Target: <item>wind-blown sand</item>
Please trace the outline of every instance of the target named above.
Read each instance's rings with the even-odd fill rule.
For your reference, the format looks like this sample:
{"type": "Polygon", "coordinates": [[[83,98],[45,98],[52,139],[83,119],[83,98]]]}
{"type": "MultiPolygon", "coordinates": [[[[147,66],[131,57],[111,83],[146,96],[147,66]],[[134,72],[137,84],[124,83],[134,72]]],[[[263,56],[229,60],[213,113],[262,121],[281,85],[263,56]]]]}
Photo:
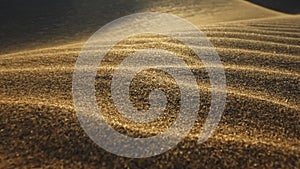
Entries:
{"type": "MultiPolygon", "coordinates": [[[[57,168],[63,166],[67,168],[82,167],[93,168],[226,168],[296,168],[300,166],[300,110],[299,106],[300,54],[300,15],[287,15],[259,7],[243,1],[228,1],[237,7],[242,6],[246,14],[237,16],[236,11],[230,12],[225,10],[226,16],[219,18],[223,12],[217,10],[205,24],[200,24],[201,16],[206,16],[205,12],[189,12],[179,7],[169,11],[162,2],[161,7],[155,3],[149,10],[154,11],[171,12],[184,17],[196,24],[207,34],[219,54],[224,65],[227,81],[227,101],[225,111],[221,121],[213,136],[206,142],[202,144],[197,144],[197,138],[202,125],[206,117],[209,105],[209,83],[205,70],[201,64],[193,68],[194,73],[199,75],[199,87],[201,98],[201,107],[197,123],[187,138],[165,154],[143,159],[132,159],[120,157],[107,152],[96,145],[84,132],[77,119],[72,100],[72,75],[75,63],[84,41],[62,45],[19,51],[0,55],[0,139],[0,168],[33,167],[52,167],[57,168]]],[[[152,45],[158,48],[173,50],[179,55],[186,57],[187,61],[194,62],[186,53],[184,47],[167,39],[156,37],[141,36],[124,41],[112,50],[111,57],[117,57],[137,48],[145,48],[152,45]]],[[[119,131],[134,136],[148,136],[157,134],[165,129],[169,124],[161,120],[148,126],[128,122],[108,107],[106,115],[113,114],[115,117],[107,116],[108,122],[119,131]]],[[[96,89],[100,90],[109,84],[109,75],[102,74],[109,68],[105,67],[98,70],[99,75],[96,81],[96,89]]],[[[158,81],[163,84],[170,84],[164,88],[171,91],[171,98],[176,98],[176,88],[169,78],[160,78],[161,74],[156,71],[158,81]]],[[[144,80],[151,76],[154,72],[147,72],[139,76],[144,80]]],[[[138,89],[143,80],[137,81],[131,90],[138,89]]],[[[186,32],[186,38],[194,39],[193,32],[186,32]]],[[[140,109],[148,104],[144,101],[136,104],[140,109]]],[[[186,8],[196,9],[201,7],[201,2],[198,7],[187,6],[186,8]]],[[[151,84],[142,89],[146,91],[151,88],[151,84]]],[[[138,101],[139,97],[137,92],[133,100],[138,101]]],[[[176,105],[172,106],[170,111],[176,111],[176,105]]],[[[98,102],[103,99],[98,92],[98,102]]],[[[226,3],[220,0],[218,2],[226,3]]]]}

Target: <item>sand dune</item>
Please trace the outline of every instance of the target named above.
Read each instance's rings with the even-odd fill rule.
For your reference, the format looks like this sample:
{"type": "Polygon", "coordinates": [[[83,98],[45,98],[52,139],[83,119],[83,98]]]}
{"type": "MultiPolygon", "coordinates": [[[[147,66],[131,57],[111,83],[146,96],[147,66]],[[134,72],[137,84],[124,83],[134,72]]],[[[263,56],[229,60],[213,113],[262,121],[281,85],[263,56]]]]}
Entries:
{"type": "Polygon", "coordinates": [[[123,16],[137,12],[154,11],[174,14],[184,18],[199,26],[221,22],[234,21],[280,16],[285,14],[261,7],[242,0],[203,0],[199,1],[191,0],[180,1],[174,0],[160,0],[116,1],[104,0],[74,1],[43,1],[33,0],[29,1],[11,0],[5,0],[3,4],[0,8],[1,13],[0,17],[3,27],[0,27],[0,37],[2,42],[0,45],[0,53],[10,53],[22,50],[34,49],[38,47],[51,47],[68,43],[72,43],[75,41],[84,41],[102,26],[111,21],[123,16]]]}
{"type": "MultiPolygon", "coordinates": [[[[300,58],[300,15],[290,16],[262,8],[243,1],[228,1],[236,6],[225,8],[229,15],[222,19],[218,18],[222,13],[217,7],[205,24],[200,24],[204,20],[196,20],[205,15],[205,11],[198,11],[201,5],[192,8],[194,12],[186,12],[192,7],[187,5],[184,9],[179,8],[166,8],[167,1],[159,5],[154,2],[149,9],[175,13],[197,23],[210,39],[219,54],[224,65],[227,81],[227,101],[225,111],[221,121],[213,136],[206,142],[202,144],[196,143],[200,130],[207,115],[210,102],[210,85],[205,69],[202,64],[191,66],[193,72],[199,76],[198,81],[201,99],[199,117],[188,137],[173,149],[162,155],[144,159],[132,159],[120,157],[109,153],[97,146],[84,132],[77,119],[72,100],[72,76],[75,63],[84,41],[80,41],[56,46],[24,50],[0,54],[0,168],[33,167],[52,167],[57,168],[63,166],[70,168],[78,167],[97,168],[220,168],[226,167],[231,168],[297,168],[300,164],[300,127],[299,86],[300,72],[299,68],[300,58]],[[245,17],[228,10],[245,7],[245,17]],[[264,16],[258,20],[256,16],[264,16]]],[[[104,113],[109,123],[120,132],[133,136],[149,136],[158,134],[166,129],[174,119],[174,113],[166,117],[167,121],[159,120],[147,125],[137,124],[129,121],[119,114],[107,104],[104,113]]],[[[177,55],[191,63],[195,62],[193,57],[187,55],[186,50],[183,46],[168,39],[154,36],[144,36],[132,38],[122,42],[112,50],[111,56],[116,57],[127,54],[137,49],[152,46],[175,51],[177,55]]],[[[115,63],[108,63],[106,67],[99,68],[96,80],[96,89],[107,94],[110,76],[106,74],[115,63]]],[[[171,92],[169,97],[175,100],[177,96],[173,81],[156,72],[158,83],[167,84],[164,89],[171,92]]],[[[137,80],[133,86],[135,92],[143,82],[146,87],[137,92],[133,100],[140,100],[138,95],[150,89],[152,84],[137,80]]],[[[146,79],[152,76],[153,72],[140,74],[140,79],[146,79]]],[[[193,32],[185,32],[183,36],[193,41],[193,32]]],[[[107,100],[98,91],[97,98],[99,103],[107,100]]],[[[142,109],[147,105],[147,101],[143,100],[136,105],[142,109]]],[[[170,105],[170,112],[176,112],[176,101],[170,105]]],[[[220,0],[220,6],[226,2],[220,0]]]]}

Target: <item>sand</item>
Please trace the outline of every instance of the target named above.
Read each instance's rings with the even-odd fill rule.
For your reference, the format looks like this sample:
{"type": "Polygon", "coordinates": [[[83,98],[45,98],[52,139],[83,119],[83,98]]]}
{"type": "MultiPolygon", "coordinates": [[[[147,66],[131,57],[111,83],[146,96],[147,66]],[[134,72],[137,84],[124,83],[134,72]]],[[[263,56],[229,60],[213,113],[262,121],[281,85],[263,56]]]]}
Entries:
{"type": "MultiPolygon", "coordinates": [[[[213,2],[204,9],[216,9],[208,19],[201,19],[208,14],[197,9],[204,6],[191,6],[187,3],[185,7],[195,12],[188,12],[176,3],[171,11],[166,7],[168,2],[150,5],[155,7],[144,9],[151,11],[171,12],[183,17],[198,25],[208,36],[219,54],[224,65],[227,81],[227,99],[225,111],[218,127],[211,138],[206,142],[202,144],[197,143],[200,129],[207,115],[209,104],[209,82],[204,68],[200,65],[192,69],[199,77],[199,88],[201,99],[199,117],[193,129],[185,140],[179,143],[176,147],[165,153],[157,156],[143,159],[133,159],[116,156],[98,147],[85,133],[78,122],[72,99],[72,75],[75,63],[84,41],[70,42],[58,45],[40,43],[42,47],[37,46],[33,50],[31,46],[24,50],[14,49],[14,52],[6,52],[0,55],[0,152],[0,168],[15,168],[19,167],[30,168],[36,167],[49,168],[188,168],[294,168],[300,167],[300,129],[299,86],[300,72],[299,67],[300,59],[300,15],[289,15],[273,11],[242,1],[226,1],[218,0],[218,4],[228,5],[227,10],[220,11],[221,7],[212,8],[213,2]],[[236,15],[242,8],[245,13],[236,15]]],[[[108,123],[121,132],[133,136],[149,136],[158,134],[166,129],[170,124],[164,121],[158,121],[147,126],[129,122],[106,105],[104,105],[108,123]]],[[[146,40],[154,42],[155,47],[175,50],[177,54],[186,57],[188,61],[193,61],[191,57],[186,54],[183,47],[167,39],[146,36],[133,38],[123,42],[110,53],[111,57],[117,57],[137,48],[144,48],[154,43],[141,43],[146,40]]],[[[98,70],[99,75],[96,82],[96,89],[108,92],[109,75],[105,75],[107,67],[98,70]]],[[[156,72],[158,83],[167,84],[163,89],[170,90],[170,98],[177,98],[171,79],[159,77],[163,76],[156,72]]],[[[144,109],[148,101],[140,100],[138,91],[133,99],[139,108],[144,109]]],[[[137,81],[131,90],[139,89],[143,80],[137,81]]],[[[192,41],[194,37],[192,32],[187,32],[186,37],[192,41]]],[[[149,78],[153,72],[140,75],[145,79],[149,78]]],[[[98,92],[97,97],[99,102],[106,100],[98,92]]],[[[150,84],[140,91],[142,93],[152,88],[150,84]]],[[[174,104],[170,112],[176,111],[176,104],[174,104]]],[[[173,117],[166,117],[172,121],[173,117]]]]}

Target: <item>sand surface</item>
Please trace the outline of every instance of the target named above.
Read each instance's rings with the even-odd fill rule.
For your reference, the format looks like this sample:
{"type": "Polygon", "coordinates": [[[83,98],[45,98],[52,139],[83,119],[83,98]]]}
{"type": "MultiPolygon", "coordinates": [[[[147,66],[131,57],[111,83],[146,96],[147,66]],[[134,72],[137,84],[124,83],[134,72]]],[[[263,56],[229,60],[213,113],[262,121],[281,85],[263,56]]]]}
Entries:
{"type": "MultiPolygon", "coordinates": [[[[45,42],[37,40],[37,44],[27,46],[20,43],[21,48],[14,48],[8,41],[0,57],[0,168],[32,167],[75,168],[83,167],[88,168],[237,168],[296,168],[300,166],[300,109],[299,105],[300,55],[300,15],[289,15],[273,11],[243,1],[231,0],[233,1],[218,0],[210,2],[202,1],[197,5],[192,5],[193,1],[188,1],[184,6],[179,2],[168,6],[172,0],[163,2],[153,1],[140,11],[157,11],[173,13],[185,18],[195,24],[207,35],[215,47],[224,65],[227,81],[227,98],[225,111],[218,127],[211,138],[206,142],[202,144],[197,143],[199,132],[208,112],[210,94],[209,81],[206,71],[201,64],[194,66],[192,71],[199,76],[198,82],[201,99],[198,120],[187,138],[181,142],[176,147],[165,153],[157,156],[143,159],[134,159],[119,157],[107,152],[99,147],[85,134],[78,121],[74,109],[72,97],[72,76],[76,60],[88,34],[82,34],[83,40],[68,38],[59,46],[51,41],[45,42]]],[[[187,62],[193,62],[193,58],[188,55],[185,48],[169,39],[155,36],[138,36],[121,42],[108,56],[117,58],[137,49],[152,47],[174,51],[180,56],[186,58],[187,62]]],[[[120,132],[133,136],[151,136],[164,131],[171,124],[163,120],[147,125],[143,125],[130,122],[115,112],[109,105],[103,106],[108,123],[120,132]]],[[[178,97],[173,81],[158,72],[146,72],[140,75],[141,80],[136,80],[131,89],[134,93],[133,100],[140,109],[147,107],[147,99],[143,100],[140,96],[154,87],[149,81],[155,74],[156,82],[164,84],[163,88],[169,92],[170,98],[178,97]],[[140,85],[147,86],[141,89],[140,85]]],[[[97,98],[100,104],[105,100],[102,93],[108,93],[110,77],[107,73],[108,67],[101,67],[96,80],[97,98]]],[[[193,32],[186,32],[184,36],[193,42],[193,32]]],[[[177,112],[176,103],[170,106],[170,112],[177,112]]],[[[168,117],[170,123],[176,116],[171,113],[168,117]]],[[[109,65],[117,64],[113,62],[109,65]]]]}

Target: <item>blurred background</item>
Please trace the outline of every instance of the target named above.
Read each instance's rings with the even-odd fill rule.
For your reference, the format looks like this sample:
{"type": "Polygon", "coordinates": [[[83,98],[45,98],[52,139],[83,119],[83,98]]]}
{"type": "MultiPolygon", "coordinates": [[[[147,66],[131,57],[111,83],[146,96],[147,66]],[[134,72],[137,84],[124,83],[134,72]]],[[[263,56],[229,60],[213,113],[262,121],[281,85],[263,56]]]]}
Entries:
{"type": "MultiPolygon", "coordinates": [[[[230,21],[234,17],[238,18],[250,16],[246,8],[240,5],[239,0],[232,0],[228,1],[220,0],[184,0],[150,0],[91,0],[87,1],[83,0],[25,0],[1,0],[0,11],[0,18],[1,22],[0,31],[0,37],[1,41],[0,48],[0,53],[6,53],[13,49],[20,49],[39,46],[40,47],[50,43],[52,44],[61,44],[88,37],[106,23],[123,16],[137,12],[152,11],[165,12],[175,14],[191,21],[195,24],[200,23],[213,23],[216,21],[226,21],[226,16],[232,15],[230,21]],[[197,17],[197,19],[192,19],[193,15],[202,15],[205,17],[197,17]],[[238,9],[244,9],[242,13],[238,9]]],[[[300,5],[298,0],[250,0],[254,3],[272,9],[292,14],[298,14],[300,11],[300,5]]],[[[269,14],[258,12],[256,18],[262,17],[269,14]]]]}

